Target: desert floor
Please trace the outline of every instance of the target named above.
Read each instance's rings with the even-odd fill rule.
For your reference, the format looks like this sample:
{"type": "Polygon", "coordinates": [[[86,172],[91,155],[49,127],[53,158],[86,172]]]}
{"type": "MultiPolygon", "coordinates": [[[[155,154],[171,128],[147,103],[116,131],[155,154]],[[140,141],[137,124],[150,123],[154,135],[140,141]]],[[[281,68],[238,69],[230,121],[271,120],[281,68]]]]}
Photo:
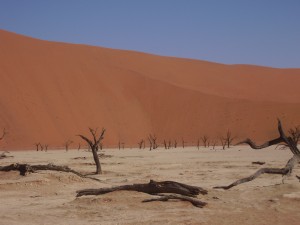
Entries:
{"type": "MultiPolygon", "coordinates": [[[[99,182],[88,179],[81,178],[73,174],[50,171],[41,171],[24,176],[20,176],[18,172],[0,172],[0,224],[118,224],[257,224],[299,224],[300,218],[300,182],[294,175],[300,175],[300,169],[298,164],[292,175],[286,179],[283,185],[281,175],[263,175],[254,181],[243,184],[226,191],[212,189],[213,186],[229,184],[237,179],[250,175],[258,169],[264,167],[259,165],[252,165],[252,161],[265,161],[267,167],[282,167],[292,155],[289,150],[280,150],[272,148],[256,151],[246,147],[234,147],[224,151],[218,147],[217,150],[203,149],[198,150],[194,147],[165,150],[161,149],[151,151],[147,149],[103,150],[107,157],[101,159],[103,175],[92,175],[102,180],[99,182]],[[176,201],[142,203],[142,200],[153,197],[143,193],[124,191],[110,193],[99,196],[92,196],[76,198],[76,190],[87,188],[108,187],[125,184],[146,183],[151,179],[158,181],[171,180],[202,187],[208,190],[208,194],[204,196],[200,195],[197,197],[209,204],[203,208],[197,208],[188,202],[176,201]]],[[[85,173],[90,173],[95,171],[91,152],[80,150],[59,151],[51,150],[46,152],[26,151],[13,151],[6,154],[13,157],[0,160],[1,166],[17,162],[21,163],[40,164],[53,163],[57,165],[67,165],[73,169],[85,173]]]]}

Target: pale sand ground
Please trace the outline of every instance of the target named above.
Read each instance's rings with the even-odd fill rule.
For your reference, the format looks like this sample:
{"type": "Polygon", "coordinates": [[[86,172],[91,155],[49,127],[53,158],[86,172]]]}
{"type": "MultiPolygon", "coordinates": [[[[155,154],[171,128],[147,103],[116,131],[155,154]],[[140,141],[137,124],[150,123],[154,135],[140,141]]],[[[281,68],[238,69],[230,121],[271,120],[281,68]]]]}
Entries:
{"type": "MultiPolygon", "coordinates": [[[[0,172],[0,224],[125,224],[285,224],[299,224],[300,218],[299,208],[300,204],[300,184],[295,175],[300,175],[299,164],[292,175],[282,184],[281,175],[264,175],[254,181],[233,188],[227,191],[211,189],[217,185],[226,185],[239,178],[249,175],[263,166],[251,165],[252,161],[265,161],[267,167],[283,167],[291,155],[289,150],[284,151],[271,148],[258,151],[251,150],[247,147],[235,147],[225,151],[218,149],[217,151],[205,149],[191,148],[166,150],[162,149],[153,151],[133,149],[121,150],[104,150],[105,154],[113,157],[100,160],[105,174],[94,176],[99,178],[102,182],[79,178],[75,175],[66,173],[46,171],[30,174],[25,177],[21,176],[16,172],[0,172]],[[209,191],[208,195],[197,197],[209,204],[203,209],[194,207],[190,203],[177,201],[163,202],[141,203],[143,199],[150,198],[147,194],[135,192],[115,192],[100,196],[95,196],[76,198],[76,190],[87,188],[108,187],[117,185],[148,182],[150,178],[158,181],[171,180],[203,187],[209,191]]],[[[91,152],[71,150],[69,152],[59,151],[38,152],[34,151],[15,151],[8,154],[15,157],[0,160],[0,165],[7,165],[14,162],[37,164],[45,164],[50,162],[60,165],[66,165],[81,172],[94,172],[94,167],[91,152]],[[74,157],[83,157],[87,159],[74,159],[74,157]]]]}

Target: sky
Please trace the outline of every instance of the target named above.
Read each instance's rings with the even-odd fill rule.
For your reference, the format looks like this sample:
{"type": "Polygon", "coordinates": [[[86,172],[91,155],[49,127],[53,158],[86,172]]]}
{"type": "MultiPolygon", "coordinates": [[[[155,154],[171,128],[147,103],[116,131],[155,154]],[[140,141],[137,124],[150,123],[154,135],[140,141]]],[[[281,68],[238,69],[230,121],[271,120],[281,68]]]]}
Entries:
{"type": "Polygon", "coordinates": [[[282,68],[300,68],[300,0],[0,0],[0,29],[6,30],[45,40],[93,45],[118,49],[133,50],[167,56],[171,56],[204,60],[228,64],[250,64],[282,68]]]}

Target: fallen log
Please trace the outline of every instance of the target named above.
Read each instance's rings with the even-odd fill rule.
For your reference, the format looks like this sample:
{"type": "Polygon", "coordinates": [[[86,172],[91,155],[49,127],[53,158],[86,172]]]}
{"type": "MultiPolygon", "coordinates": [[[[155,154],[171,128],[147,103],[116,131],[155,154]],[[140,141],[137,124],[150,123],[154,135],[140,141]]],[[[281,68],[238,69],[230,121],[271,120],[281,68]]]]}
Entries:
{"type": "Polygon", "coordinates": [[[86,178],[98,181],[100,181],[99,179],[91,177],[87,177],[87,176],[80,173],[72,169],[67,166],[60,166],[52,164],[51,163],[46,165],[37,165],[23,164],[15,163],[7,166],[0,166],[0,171],[6,171],[4,172],[13,171],[19,171],[20,173],[20,175],[25,176],[29,173],[33,173],[37,171],[47,170],[54,171],[58,171],[63,172],[72,173],[82,178],[86,178]]]}
{"type": "Polygon", "coordinates": [[[177,199],[191,202],[194,206],[198,207],[202,207],[206,205],[206,203],[194,198],[196,195],[203,194],[203,195],[208,194],[206,190],[200,187],[187,185],[185,184],[173,181],[166,181],[158,182],[150,179],[150,182],[141,184],[123,185],[115,187],[108,188],[92,189],[85,189],[77,191],[77,197],[85,195],[100,195],[116,191],[120,191],[124,190],[129,191],[134,191],[146,193],[148,194],[162,196],[159,198],[151,199],[147,199],[142,202],[159,201],[166,201],[170,199],[177,199]],[[161,193],[171,193],[174,195],[161,195],[161,193]]]}
{"type": "Polygon", "coordinates": [[[157,198],[146,199],[141,202],[163,201],[166,201],[174,199],[177,199],[183,201],[187,201],[191,203],[195,206],[200,208],[204,208],[203,207],[208,204],[205,202],[203,202],[195,198],[185,196],[177,195],[174,194],[170,195],[169,195],[160,194],[156,195],[161,197],[157,198]]]}
{"type": "Polygon", "coordinates": [[[253,162],[252,163],[252,164],[263,165],[265,164],[265,162],[259,161],[255,161],[253,162]]]}
{"type": "Polygon", "coordinates": [[[8,153],[9,152],[4,152],[0,154],[0,159],[8,158],[12,158],[14,156],[8,156],[4,153],[8,153]]]}
{"type": "Polygon", "coordinates": [[[124,190],[129,191],[133,191],[142,192],[150,194],[165,193],[173,193],[182,195],[187,196],[195,196],[199,194],[203,194],[203,195],[207,194],[207,191],[200,187],[192,186],[177,182],[171,181],[165,181],[159,182],[152,180],[151,179],[149,183],[140,184],[124,185],[110,188],[90,189],[85,189],[77,191],[77,197],[79,197],[85,195],[100,195],[105,194],[111,192],[124,190]]]}

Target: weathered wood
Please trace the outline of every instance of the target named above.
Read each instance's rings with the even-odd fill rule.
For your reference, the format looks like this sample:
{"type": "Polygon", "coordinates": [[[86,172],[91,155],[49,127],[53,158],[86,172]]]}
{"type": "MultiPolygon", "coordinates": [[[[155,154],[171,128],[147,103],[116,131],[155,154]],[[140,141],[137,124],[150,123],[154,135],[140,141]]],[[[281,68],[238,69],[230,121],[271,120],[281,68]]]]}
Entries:
{"type": "Polygon", "coordinates": [[[243,183],[251,181],[255,179],[261,175],[265,173],[268,174],[288,175],[292,172],[293,169],[295,164],[298,162],[299,158],[300,157],[294,156],[290,159],[284,168],[264,168],[260,169],[252,175],[248,177],[240,179],[227,186],[217,186],[213,188],[218,189],[223,189],[227,190],[233,187],[243,183]]]}
{"type": "Polygon", "coordinates": [[[166,201],[174,199],[177,199],[183,201],[187,201],[191,203],[195,206],[200,208],[204,208],[203,207],[208,204],[205,202],[203,202],[198,199],[190,197],[179,195],[172,194],[172,195],[156,194],[161,197],[157,198],[146,199],[141,202],[163,201],[166,201]]]}
{"type": "Polygon", "coordinates": [[[195,196],[199,194],[207,194],[206,190],[200,187],[192,186],[172,181],[167,181],[157,182],[151,179],[149,183],[139,184],[125,185],[114,187],[109,188],[91,189],[85,189],[77,191],[77,197],[79,197],[85,195],[100,195],[105,194],[111,192],[124,190],[129,191],[134,191],[146,193],[150,194],[167,193],[173,193],[182,195],[187,196],[195,196]]]}
{"type": "Polygon", "coordinates": [[[298,148],[297,149],[297,145],[291,137],[287,137],[284,132],[282,128],[281,122],[282,121],[278,120],[278,130],[280,135],[278,138],[268,141],[265,143],[261,145],[256,145],[252,140],[248,139],[238,143],[237,145],[240,144],[245,144],[243,143],[250,145],[251,148],[256,149],[261,149],[274,145],[278,144],[283,142],[284,143],[289,147],[294,156],[289,160],[284,168],[264,168],[260,169],[252,175],[248,177],[240,179],[227,186],[217,186],[213,188],[219,189],[223,189],[227,190],[233,187],[243,183],[251,181],[263,174],[277,174],[285,176],[291,174],[293,169],[295,165],[299,163],[300,159],[300,152],[298,148]]]}
{"type": "Polygon", "coordinates": [[[0,159],[8,158],[12,158],[14,156],[8,156],[5,154],[9,152],[4,152],[0,154],[0,159]]]}
{"type": "Polygon", "coordinates": [[[14,163],[16,164],[11,164],[7,166],[0,166],[0,171],[6,171],[4,172],[15,171],[19,171],[20,173],[20,175],[25,176],[29,173],[33,173],[37,171],[47,170],[54,171],[58,171],[63,172],[72,173],[82,178],[84,178],[91,179],[100,182],[102,181],[96,178],[90,177],[89,177],[69,168],[68,166],[58,166],[53,164],[41,165],[34,165],[24,164],[14,163]]]}
{"type": "Polygon", "coordinates": [[[265,164],[265,162],[259,161],[255,161],[253,162],[252,163],[252,164],[263,165],[265,164]]]}
{"type": "Polygon", "coordinates": [[[15,163],[7,166],[0,166],[0,171],[7,171],[5,172],[12,171],[19,171],[20,173],[20,175],[25,176],[26,174],[40,170],[49,170],[56,171],[69,172],[77,175],[84,178],[85,176],[82,174],[76,171],[71,169],[67,166],[58,166],[53,164],[41,165],[35,165],[23,164],[15,163]]]}

